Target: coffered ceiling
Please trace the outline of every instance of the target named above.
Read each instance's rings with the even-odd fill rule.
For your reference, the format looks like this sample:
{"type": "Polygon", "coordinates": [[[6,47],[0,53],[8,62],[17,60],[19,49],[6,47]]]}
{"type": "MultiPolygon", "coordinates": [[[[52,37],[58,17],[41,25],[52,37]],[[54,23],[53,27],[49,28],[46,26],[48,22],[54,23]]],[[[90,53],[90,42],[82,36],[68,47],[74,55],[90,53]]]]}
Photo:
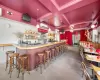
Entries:
{"type": "Polygon", "coordinates": [[[7,7],[22,13],[28,13],[32,18],[37,19],[38,19],[39,22],[43,22],[52,26],[59,29],[63,29],[62,28],[67,30],[70,29],[70,25],[75,25],[74,28],[74,29],[85,28],[90,27],[88,26],[91,22],[96,17],[100,10],[100,0],[0,0],[0,4],[1,4],[7,7]],[[37,10],[38,9],[40,10],[37,10]]]}

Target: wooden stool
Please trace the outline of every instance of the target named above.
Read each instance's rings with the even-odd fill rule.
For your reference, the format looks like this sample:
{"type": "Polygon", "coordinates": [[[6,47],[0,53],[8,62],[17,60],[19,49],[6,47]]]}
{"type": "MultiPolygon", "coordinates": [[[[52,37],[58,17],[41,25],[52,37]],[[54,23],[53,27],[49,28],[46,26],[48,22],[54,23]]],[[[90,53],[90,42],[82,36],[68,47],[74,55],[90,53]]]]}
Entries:
{"type": "Polygon", "coordinates": [[[58,56],[59,52],[59,47],[56,47],[56,56],[58,56]]]}
{"type": "Polygon", "coordinates": [[[66,52],[68,48],[66,44],[64,44],[64,52],[66,52]]]}
{"type": "Polygon", "coordinates": [[[61,53],[64,53],[64,49],[62,44],[61,47],[61,53]]]}
{"type": "Polygon", "coordinates": [[[62,45],[60,45],[59,48],[59,53],[62,54],[62,45]]]}
{"type": "Polygon", "coordinates": [[[51,52],[52,51],[48,50],[44,52],[46,52],[46,60],[48,63],[48,65],[51,60],[51,52]]]}
{"type": "Polygon", "coordinates": [[[17,61],[18,63],[18,78],[21,71],[23,78],[24,80],[24,75],[25,71],[29,71],[28,72],[30,75],[29,68],[29,58],[28,54],[26,54],[19,56],[19,57],[17,61]]]}
{"type": "Polygon", "coordinates": [[[40,66],[40,72],[42,75],[42,66],[43,64],[45,68],[45,52],[40,52],[42,53],[38,53],[39,61],[38,62],[38,66],[40,66]]]}
{"type": "Polygon", "coordinates": [[[65,51],[65,47],[63,43],[62,48],[64,54],[65,51]]]}
{"type": "Polygon", "coordinates": [[[9,60],[9,55],[11,55],[16,51],[7,51],[6,54],[6,69],[5,69],[6,71],[8,66],[9,60]]]}
{"type": "Polygon", "coordinates": [[[8,57],[10,58],[9,62],[8,62],[10,66],[9,69],[10,78],[11,78],[12,72],[14,68],[14,66],[15,64],[16,69],[17,67],[18,69],[17,60],[19,56],[19,54],[17,53],[12,54],[14,53],[10,54],[8,57]],[[16,65],[15,63],[14,65],[14,61],[16,58],[16,65]]]}
{"type": "Polygon", "coordinates": [[[52,58],[54,58],[54,56],[56,60],[55,49],[54,48],[50,50],[52,50],[52,58]]]}

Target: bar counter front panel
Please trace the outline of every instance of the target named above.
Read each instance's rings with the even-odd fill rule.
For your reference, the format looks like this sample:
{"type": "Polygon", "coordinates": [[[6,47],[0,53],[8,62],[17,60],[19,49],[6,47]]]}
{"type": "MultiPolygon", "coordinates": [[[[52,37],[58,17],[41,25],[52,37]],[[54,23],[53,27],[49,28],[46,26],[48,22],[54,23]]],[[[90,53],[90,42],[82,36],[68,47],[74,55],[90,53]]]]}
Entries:
{"type": "Polygon", "coordinates": [[[37,53],[42,52],[46,51],[44,50],[50,50],[48,49],[54,48],[59,45],[63,44],[65,42],[52,42],[54,43],[50,43],[39,45],[34,45],[36,46],[32,45],[34,46],[27,46],[26,47],[24,46],[19,45],[21,46],[18,45],[14,45],[16,48],[16,52],[19,53],[20,53],[20,55],[24,54],[28,54],[29,56],[29,70],[33,70],[35,67],[38,60],[38,58],[37,53]]]}

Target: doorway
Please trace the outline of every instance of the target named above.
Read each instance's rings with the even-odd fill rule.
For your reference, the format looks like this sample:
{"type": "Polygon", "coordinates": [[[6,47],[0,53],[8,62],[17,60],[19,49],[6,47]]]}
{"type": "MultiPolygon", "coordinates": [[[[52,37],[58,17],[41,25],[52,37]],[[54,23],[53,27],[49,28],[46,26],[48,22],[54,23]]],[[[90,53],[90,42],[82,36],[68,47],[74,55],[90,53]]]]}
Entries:
{"type": "Polygon", "coordinates": [[[80,38],[80,33],[73,33],[72,36],[73,45],[76,46],[80,45],[79,44],[80,38]]]}

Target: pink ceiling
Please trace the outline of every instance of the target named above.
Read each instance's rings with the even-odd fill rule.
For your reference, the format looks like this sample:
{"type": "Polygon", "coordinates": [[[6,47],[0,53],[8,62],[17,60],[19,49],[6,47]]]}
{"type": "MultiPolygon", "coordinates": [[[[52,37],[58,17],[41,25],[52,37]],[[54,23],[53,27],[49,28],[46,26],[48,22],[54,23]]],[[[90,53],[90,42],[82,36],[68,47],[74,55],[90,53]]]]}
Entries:
{"type": "Polygon", "coordinates": [[[100,6],[99,8],[100,3],[96,2],[93,3],[88,5],[84,7],[79,8],[66,13],[64,13],[65,15],[68,19],[70,23],[71,24],[80,22],[85,21],[91,21],[92,20],[92,16],[94,16],[95,18],[95,16],[100,8],[100,6]]]}
{"type": "Polygon", "coordinates": [[[56,0],[57,4],[60,6],[62,6],[67,3],[73,0],[56,0]]]}
{"type": "MultiPolygon", "coordinates": [[[[45,23],[50,25],[55,28],[61,28],[59,29],[63,28],[67,30],[71,24],[75,24],[75,29],[78,28],[86,28],[90,22],[88,21],[90,21],[96,16],[100,9],[100,0],[0,0],[0,4],[11,9],[16,11],[17,12],[16,14],[17,16],[17,13],[27,13],[31,16],[33,20],[36,20],[38,17],[38,21],[41,22],[41,21],[45,22],[45,23]],[[62,24],[58,27],[55,27],[54,22],[54,18],[57,14],[58,17],[60,18],[58,18],[61,23],[62,24]],[[36,10],[39,9],[39,11],[36,10]]],[[[17,20],[17,18],[14,18],[14,20],[17,20]]],[[[19,19],[18,19],[19,21],[21,20],[19,19]]]]}

